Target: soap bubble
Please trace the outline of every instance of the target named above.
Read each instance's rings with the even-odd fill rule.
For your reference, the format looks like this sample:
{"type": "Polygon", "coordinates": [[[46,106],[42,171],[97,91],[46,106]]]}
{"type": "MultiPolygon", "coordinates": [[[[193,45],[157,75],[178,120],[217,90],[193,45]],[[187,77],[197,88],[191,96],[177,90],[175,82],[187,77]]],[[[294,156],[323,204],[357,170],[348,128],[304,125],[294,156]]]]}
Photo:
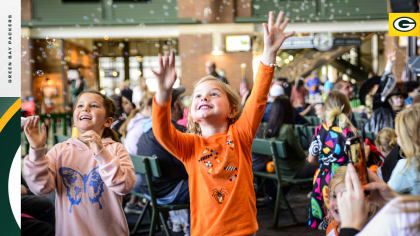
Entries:
{"type": "Polygon", "coordinates": [[[36,70],[35,73],[36,76],[43,76],[44,74],[43,70],[36,70]]]}

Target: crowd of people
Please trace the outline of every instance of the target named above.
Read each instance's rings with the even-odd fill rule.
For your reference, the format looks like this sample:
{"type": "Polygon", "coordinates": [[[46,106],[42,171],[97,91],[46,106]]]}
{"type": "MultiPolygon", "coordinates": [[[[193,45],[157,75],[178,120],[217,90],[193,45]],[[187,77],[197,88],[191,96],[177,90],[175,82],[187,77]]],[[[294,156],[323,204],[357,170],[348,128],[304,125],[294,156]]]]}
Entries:
{"type": "Polygon", "coordinates": [[[149,92],[143,78],[133,91],[127,84],[122,84],[120,95],[110,98],[96,91],[83,90],[83,86],[75,81],[73,121],[79,135],[46,150],[46,125],[38,127],[39,117],[30,115],[23,128],[30,145],[29,155],[24,158],[22,196],[22,206],[22,236],[36,232],[45,235],[128,235],[129,231],[125,214],[140,213],[143,207],[143,201],[132,195],[123,208],[123,196],[132,191],[147,193],[146,177],[135,172],[129,155],[157,156],[163,177],[152,178],[159,204],[174,204],[189,203],[191,209],[168,212],[173,232],[183,231],[186,235],[255,235],[258,230],[256,199],[253,171],[264,171],[272,157],[251,156],[254,137],[283,141],[291,156],[281,160],[281,165],[287,165],[295,178],[313,177],[313,187],[309,197],[308,227],[326,231],[326,235],[420,235],[420,118],[419,83],[414,81],[399,85],[391,70],[396,57],[390,54],[383,76],[368,78],[357,91],[352,83],[341,79],[321,81],[315,71],[305,79],[297,79],[292,84],[282,78],[273,79],[276,55],[283,41],[295,33],[285,33],[289,18],[283,19],[283,11],[277,17],[270,11],[267,24],[263,24],[264,38],[264,50],[252,90],[242,98],[225,77],[217,73],[214,61],[206,63],[207,74],[196,83],[187,109],[182,98],[185,91],[184,87],[172,88],[177,78],[174,52],[164,56],[159,55],[159,70],[153,72],[157,80],[157,92],[149,92]],[[307,148],[303,148],[293,128],[297,124],[308,124],[307,115],[317,116],[320,121],[307,148]],[[349,150],[349,140],[359,140],[359,152],[367,166],[359,166],[349,150]],[[41,197],[55,192],[55,208],[41,197]],[[374,133],[375,139],[361,140],[365,132],[374,133]],[[367,168],[367,185],[360,174],[362,168],[367,168]],[[41,209],[33,208],[39,203],[46,205],[41,209]],[[358,106],[355,100],[360,100],[363,107],[358,106]]]}

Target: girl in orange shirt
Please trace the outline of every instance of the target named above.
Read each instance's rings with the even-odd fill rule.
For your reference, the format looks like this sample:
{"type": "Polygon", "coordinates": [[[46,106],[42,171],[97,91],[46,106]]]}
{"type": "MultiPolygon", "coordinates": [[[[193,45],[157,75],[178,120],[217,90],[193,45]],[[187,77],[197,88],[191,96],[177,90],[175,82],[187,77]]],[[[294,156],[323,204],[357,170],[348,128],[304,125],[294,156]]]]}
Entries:
{"type": "Polygon", "coordinates": [[[258,71],[253,90],[242,112],[239,94],[230,86],[211,76],[204,77],[196,84],[192,97],[192,103],[190,109],[188,126],[189,134],[180,133],[172,126],[170,118],[170,100],[172,87],[176,79],[174,52],[163,60],[159,56],[160,66],[159,72],[154,72],[158,81],[158,87],[153,106],[153,114],[152,118],[154,134],[158,140],[166,149],[183,162],[189,175],[190,204],[191,212],[191,235],[253,235],[258,229],[253,182],[251,150],[253,140],[262,118],[267,100],[267,96],[273,75],[276,54],[285,39],[294,34],[284,32],[289,20],[282,21],[284,13],[280,13],[274,23],[274,12],[269,12],[268,24],[263,24],[264,34],[264,51],[258,71]]]}

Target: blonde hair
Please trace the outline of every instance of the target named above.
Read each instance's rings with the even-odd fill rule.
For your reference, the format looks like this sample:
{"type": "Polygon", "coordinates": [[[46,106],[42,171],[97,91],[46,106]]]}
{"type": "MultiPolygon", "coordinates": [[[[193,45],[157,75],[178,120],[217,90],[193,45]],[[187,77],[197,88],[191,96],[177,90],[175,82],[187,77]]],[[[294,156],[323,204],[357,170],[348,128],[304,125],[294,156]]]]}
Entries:
{"type": "Polygon", "coordinates": [[[383,151],[388,153],[389,152],[397,145],[397,137],[395,131],[391,128],[383,128],[378,134],[375,140],[375,145],[379,148],[380,146],[383,151]]]}
{"type": "Polygon", "coordinates": [[[145,107],[151,107],[153,102],[153,94],[148,94],[144,96],[143,97],[140,102],[140,106],[139,109],[132,110],[131,112],[127,118],[123,123],[119,129],[119,132],[124,138],[127,134],[127,128],[130,121],[135,117],[137,113],[141,112],[145,107]]]}
{"type": "MultiPolygon", "coordinates": [[[[228,121],[228,125],[230,125],[234,123],[239,117],[242,111],[241,99],[239,93],[236,91],[229,85],[223,82],[217,78],[209,75],[202,78],[195,84],[194,88],[195,88],[200,84],[204,83],[205,82],[216,82],[219,87],[225,92],[229,101],[230,107],[235,113],[232,119],[231,117],[228,121]]],[[[190,105],[190,111],[188,115],[187,132],[189,133],[193,133],[199,135],[201,135],[201,129],[198,123],[194,122],[192,117],[191,114],[192,105],[190,105]]]]}
{"type": "MultiPolygon", "coordinates": [[[[333,195],[335,187],[339,184],[345,182],[345,179],[347,171],[347,166],[341,166],[334,172],[333,177],[332,177],[328,186],[328,190],[329,198],[333,195]]],[[[378,205],[372,204],[370,202],[369,206],[368,219],[370,219],[376,214],[379,209],[378,205]]]]}
{"type": "Polygon", "coordinates": [[[333,125],[333,124],[337,122],[337,124],[342,130],[349,125],[351,129],[356,135],[356,129],[351,122],[348,117],[348,115],[351,115],[351,109],[348,98],[343,94],[339,92],[335,91],[329,92],[324,104],[324,108],[325,120],[329,127],[333,125]]]}
{"type": "Polygon", "coordinates": [[[343,183],[344,183],[347,169],[347,166],[341,166],[334,172],[333,177],[332,177],[328,186],[328,191],[329,196],[333,196],[331,195],[335,192],[333,191],[338,184],[343,183]]]}
{"type": "Polygon", "coordinates": [[[403,110],[397,114],[395,121],[396,132],[399,138],[401,143],[401,147],[407,159],[407,166],[410,165],[411,159],[414,158],[418,161],[420,161],[420,104],[415,104],[403,110]]]}

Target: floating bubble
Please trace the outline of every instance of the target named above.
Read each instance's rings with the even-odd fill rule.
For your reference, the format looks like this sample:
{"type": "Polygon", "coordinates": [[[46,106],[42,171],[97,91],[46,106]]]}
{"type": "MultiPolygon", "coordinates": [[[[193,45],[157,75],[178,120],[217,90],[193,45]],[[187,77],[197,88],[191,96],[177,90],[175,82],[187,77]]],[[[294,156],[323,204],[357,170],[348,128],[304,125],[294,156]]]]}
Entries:
{"type": "Polygon", "coordinates": [[[162,7],[164,8],[162,9],[168,10],[168,6],[164,4],[162,7]]]}
{"type": "Polygon", "coordinates": [[[44,74],[43,70],[36,70],[35,73],[36,76],[43,76],[44,74]]]}
{"type": "Polygon", "coordinates": [[[133,4],[129,4],[129,6],[132,10],[135,6],[133,4]]]}
{"type": "Polygon", "coordinates": [[[165,17],[166,16],[169,16],[169,13],[168,12],[164,12],[165,17]]]}
{"type": "Polygon", "coordinates": [[[154,10],[150,10],[150,14],[155,14],[155,11],[154,10]]]}
{"type": "Polygon", "coordinates": [[[255,10],[259,10],[260,9],[260,5],[254,4],[253,7],[255,10]]]}
{"type": "Polygon", "coordinates": [[[117,4],[113,4],[112,7],[114,8],[118,8],[117,4]]]}
{"type": "Polygon", "coordinates": [[[355,8],[355,11],[358,12],[361,10],[359,8],[355,8]]]}
{"type": "Polygon", "coordinates": [[[99,23],[101,21],[97,18],[95,18],[92,20],[96,23],[99,23]]]}
{"type": "Polygon", "coordinates": [[[82,20],[89,20],[89,18],[90,17],[86,16],[81,17],[84,19],[82,20]]]}

